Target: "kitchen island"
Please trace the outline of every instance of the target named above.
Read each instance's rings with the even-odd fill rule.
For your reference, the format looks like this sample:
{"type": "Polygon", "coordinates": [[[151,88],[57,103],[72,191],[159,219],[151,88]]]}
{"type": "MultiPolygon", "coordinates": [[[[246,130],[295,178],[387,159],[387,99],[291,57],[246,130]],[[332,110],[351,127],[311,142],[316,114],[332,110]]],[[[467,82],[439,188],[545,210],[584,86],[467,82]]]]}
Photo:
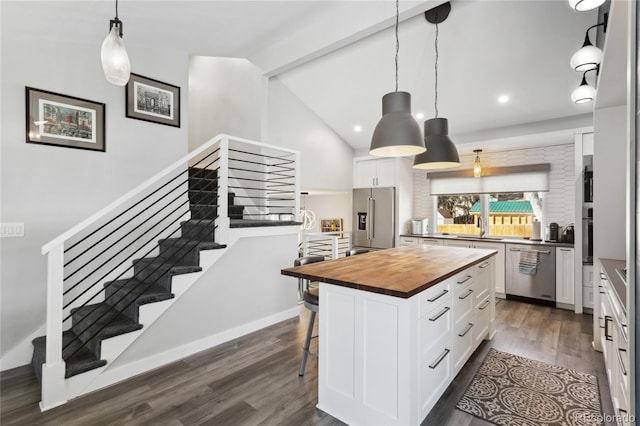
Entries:
{"type": "Polygon", "coordinates": [[[426,246],[411,246],[384,250],[282,270],[282,274],[320,282],[318,390],[318,408],[349,424],[386,425],[419,425],[483,339],[490,339],[495,332],[494,261],[495,250],[426,246]]]}

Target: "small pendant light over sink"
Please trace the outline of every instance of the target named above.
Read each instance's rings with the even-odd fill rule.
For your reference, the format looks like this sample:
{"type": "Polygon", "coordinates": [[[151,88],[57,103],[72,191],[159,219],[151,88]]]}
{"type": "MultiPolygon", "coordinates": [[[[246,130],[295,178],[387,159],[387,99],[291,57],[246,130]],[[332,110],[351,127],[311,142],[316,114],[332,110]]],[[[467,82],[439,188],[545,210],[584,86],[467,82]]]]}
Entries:
{"type": "Polygon", "coordinates": [[[413,168],[418,169],[439,169],[456,167],[460,165],[459,155],[455,146],[448,135],[448,120],[445,118],[438,118],[438,109],[437,105],[438,87],[438,24],[441,23],[448,17],[451,7],[450,3],[447,2],[425,12],[425,17],[427,21],[436,25],[435,50],[435,94],[434,98],[435,114],[435,118],[424,121],[424,135],[426,152],[415,156],[413,168]]]}
{"type": "Polygon", "coordinates": [[[477,154],[474,163],[473,172],[473,176],[477,178],[481,177],[482,171],[481,163],[480,162],[479,153],[482,152],[482,149],[476,149],[472,151],[477,154]]]}
{"type": "Polygon", "coordinates": [[[123,23],[118,17],[118,0],[116,0],[116,15],[114,19],[110,20],[110,30],[102,45],[101,52],[101,60],[104,74],[107,81],[115,85],[122,86],[126,85],[130,76],[130,63],[124,43],[122,39],[123,31],[123,23]]]}
{"type": "Polygon", "coordinates": [[[399,1],[396,0],[396,17],[395,30],[396,44],[395,67],[395,91],[384,95],[382,99],[382,109],[383,115],[376,127],[373,134],[369,152],[372,156],[393,157],[412,156],[424,152],[425,148],[419,125],[411,114],[411,95],[407,92],[398,91],[398,63],[399,41],[398,35],[399,17],[399,1]]]}

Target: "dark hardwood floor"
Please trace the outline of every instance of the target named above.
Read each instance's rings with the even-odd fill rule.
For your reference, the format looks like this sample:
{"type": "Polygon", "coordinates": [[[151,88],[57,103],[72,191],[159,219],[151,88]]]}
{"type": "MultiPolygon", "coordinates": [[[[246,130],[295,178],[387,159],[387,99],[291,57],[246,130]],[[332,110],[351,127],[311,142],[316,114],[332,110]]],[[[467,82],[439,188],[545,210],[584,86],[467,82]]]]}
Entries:
{"type": "MultiPolygon", "coordinates": [[[[310,356],[304,378],[297,375],[302,342],[306,331],[308,312],[301,307],[301,318],[283,322],[110,387],[76,399],[58,408],[42,413],[38,409],[39,387],[30,367],[20,367],[0,374],[0,425],[316,425],[339,425],[344,424],[315,408],[317,397],[317,360],[310,356]]],[[[488,423],[454,408],[491,346],[496,349],[593,374],[598,377],[605,414],[613,414],[602,356],[591,348],[591,317],[557,309],[509,301],[499,301],[497,308],[498,332],[491,342],[484,341],[422,424],[427,425],[482,425],[488,423]]]]}

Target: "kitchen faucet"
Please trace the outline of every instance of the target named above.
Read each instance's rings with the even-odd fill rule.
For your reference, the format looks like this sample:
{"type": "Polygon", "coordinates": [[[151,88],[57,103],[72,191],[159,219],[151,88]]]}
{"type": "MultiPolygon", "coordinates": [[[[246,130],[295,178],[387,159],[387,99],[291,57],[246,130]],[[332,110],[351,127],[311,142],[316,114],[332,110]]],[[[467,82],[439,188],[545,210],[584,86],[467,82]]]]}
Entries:
{"type": "Polygon", "coordinates": [[[479,216],[478,219],[477,227],[480,228],[480,236],[481,238],[484,237],[485,233],[484,224],[482,219],[483,218],[479,216]]]}

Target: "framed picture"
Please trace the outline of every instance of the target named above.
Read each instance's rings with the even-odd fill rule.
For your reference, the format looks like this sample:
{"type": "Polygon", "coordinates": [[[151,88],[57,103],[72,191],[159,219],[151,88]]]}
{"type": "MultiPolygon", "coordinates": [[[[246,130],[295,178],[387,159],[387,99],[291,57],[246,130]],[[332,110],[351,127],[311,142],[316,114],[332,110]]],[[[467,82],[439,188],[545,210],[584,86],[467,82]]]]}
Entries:
{"type": "Polygon", "coordinates": [[[26,87],[26,142],[65,147],[100,151],[105,152],[105,104],[93,101],[28,87],[26,87]]]}
{"type": "Polygon", "coordinates": [[[161,82],[150,78],[131,73],[129,81],[126,86],[126,117],[177,127],[180,127],[180,87],[161,82]]]}

